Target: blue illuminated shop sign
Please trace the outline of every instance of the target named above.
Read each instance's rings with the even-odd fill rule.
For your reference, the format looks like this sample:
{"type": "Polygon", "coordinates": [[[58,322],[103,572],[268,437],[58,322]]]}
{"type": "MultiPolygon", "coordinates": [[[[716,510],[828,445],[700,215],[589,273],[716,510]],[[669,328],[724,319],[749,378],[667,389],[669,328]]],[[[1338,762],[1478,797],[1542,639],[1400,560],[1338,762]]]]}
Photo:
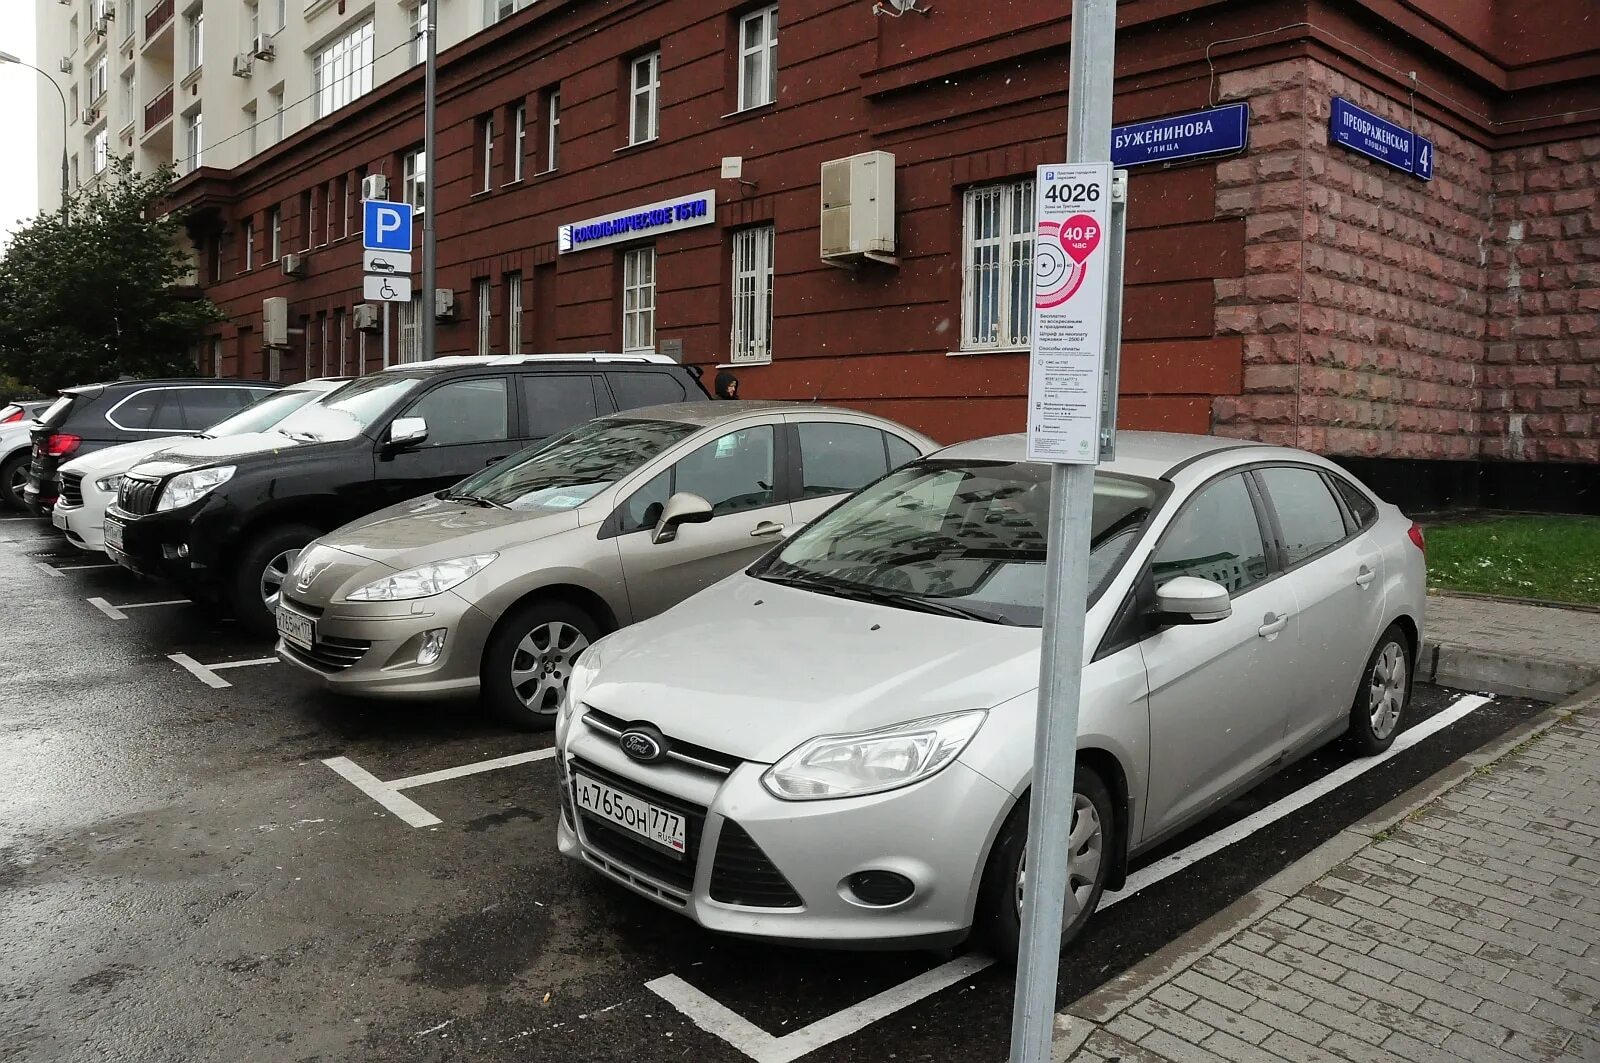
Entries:
{"type": "Polygon", "coordinates": [[[565,253],[584,250],[610,244],[715,223],[715,191],[709,190],[559,226],[558,231],[558,253],[565,253]]]}
{"type": "Polygon", "coordinates": [[[1158,162],[1167,162],[1239,152],[1246,147],[1248,135],[1249,113],[1248,103],[1238,103],[1225,106],[1113,127],[1111,159],[1114,166],[1129,167],[1158,162]]]}
{"type": "Polygon", "coordinates": [[[1330,141],[1389,166],[1424,180],[1431,180],[1433,175],[1434,145],[1430,140],[1404,127],[1380,117],[1340,97],[1333,97],[1331,103],[1330,126],[1330,141]]]}

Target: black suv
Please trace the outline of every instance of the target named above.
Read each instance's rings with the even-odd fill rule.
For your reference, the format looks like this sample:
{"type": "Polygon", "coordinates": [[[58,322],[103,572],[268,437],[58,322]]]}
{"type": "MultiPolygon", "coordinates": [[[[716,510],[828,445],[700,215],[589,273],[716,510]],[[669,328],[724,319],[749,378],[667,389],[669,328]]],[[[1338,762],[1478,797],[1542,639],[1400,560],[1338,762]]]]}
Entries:
{"type": "Polygon", "coordinates": [[[32,449],[24,501],[37,514],[48,517],[59,495],[58,467],[71,459],[118,444],[155,437],[200,432],[261,399],[282,385],[268,382],[210,378],[127,380],[66,388],[38,421],[32,432],[32,449]]]}
{"type": "Polygon", "coordinates": [[[659,355],[593,355],[448,357],[390,369],[353,381],[315,405],[302,408],[262,435],[184,442],[127,473],[105,520],[107,553],[135,572],[176,580],[198,600],[228,606],[243,623],[265,634],[273,631],[277,596],[298,552],[314,538],[386,506],[446,488],[517,451],[594,417],[641,406],[707,399],[697,373],[659,355]]]}

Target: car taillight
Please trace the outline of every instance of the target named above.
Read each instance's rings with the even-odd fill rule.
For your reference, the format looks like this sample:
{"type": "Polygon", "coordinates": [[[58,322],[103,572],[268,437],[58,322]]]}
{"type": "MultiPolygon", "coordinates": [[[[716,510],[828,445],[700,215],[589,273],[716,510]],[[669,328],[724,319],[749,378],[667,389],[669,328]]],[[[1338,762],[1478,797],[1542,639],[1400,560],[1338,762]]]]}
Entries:
{"type": "Polygon", "coordinates": [[[63,457],[71,454],[76,451],[81,443],[81,437],[65,433],[52,433],[45,442],[45,452],[48,456],[57,457],[63,457]]]}
{"type": "Polygon", "coordinates": [[[24,418],[24,410],[19,408],[12,413],[0,420],[0,424],[7,424],[19,422],[24,418]]]}
{"type": "Polygon", "coordinates": [[[1426,548],[1424,532],[1422,526],[1413,521],[1408,533],[1409,537],[1418,549],[1426,552],[1426,548]]]}

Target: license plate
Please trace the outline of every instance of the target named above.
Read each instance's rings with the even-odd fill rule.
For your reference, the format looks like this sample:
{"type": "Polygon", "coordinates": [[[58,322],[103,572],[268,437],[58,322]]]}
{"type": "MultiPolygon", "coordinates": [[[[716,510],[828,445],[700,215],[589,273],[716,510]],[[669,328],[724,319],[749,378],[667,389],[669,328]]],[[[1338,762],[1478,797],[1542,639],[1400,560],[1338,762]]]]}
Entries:
{"type": "Polygon", "coordinates": [[[63,530],[67,530],[68,525],[66,517],[58,508],[52,511],[52,524],[57,528],[63,530]]]}
{"type": "Polygon", "coordinates": [[[107,518],[103,523],[103,529],[106,545],[111,548],[119,550],[123,549],[123,525],[119,522],[107,518]]]}
{"type": "Polygon", "coordinates": [[[316,621],[310,618],[284,608],[280,606],[276,613],[276,626],[278,634],[287,642],[307,650],[312,649],[316,640],[316,621]]]}
{"type": "Polygon", "coordinates": [[[654,805],[579,774],[573,775],[578,805],[583,810],[626,829],[680,857],[686,853],[686,822],[680,814],[654,805]]]}

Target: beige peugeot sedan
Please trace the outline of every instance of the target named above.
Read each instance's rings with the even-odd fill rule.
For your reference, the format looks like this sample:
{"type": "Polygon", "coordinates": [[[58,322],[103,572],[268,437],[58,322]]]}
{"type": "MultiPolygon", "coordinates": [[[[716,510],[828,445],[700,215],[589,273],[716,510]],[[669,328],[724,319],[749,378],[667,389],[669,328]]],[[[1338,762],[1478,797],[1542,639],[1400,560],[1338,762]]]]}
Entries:
{"type": "Polygon", "coordinates": [[[321,537],[299,553],[277,608],[278,656],[339,692],[376,697],[419,698],[480,695],[487,706],[510,723],[530,730],[552,727],[577,655],[605,633],[661,612],[751,562],[849,493],[936,448],[931,440],[895,422],[849,410],[812,404],[728,401],[653,406],[587,422],[554,440],[515,455],[444,491],[392,506],[321,537]]]}

